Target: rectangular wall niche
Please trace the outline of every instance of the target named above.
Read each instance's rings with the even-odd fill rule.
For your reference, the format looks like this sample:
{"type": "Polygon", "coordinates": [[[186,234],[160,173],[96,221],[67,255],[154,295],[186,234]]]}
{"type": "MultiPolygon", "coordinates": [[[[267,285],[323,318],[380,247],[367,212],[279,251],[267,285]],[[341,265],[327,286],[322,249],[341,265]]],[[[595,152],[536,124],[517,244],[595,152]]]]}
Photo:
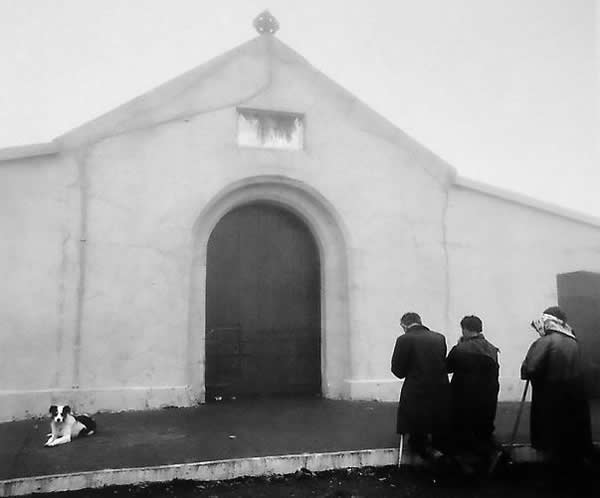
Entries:
{"type": "Polygon", "coordinates": [[[238,109],[238,145],[243,146],[278,149],[299,150],[303,148],[304,136],[304,118],[302,114],[252,109],[238,109]]]}

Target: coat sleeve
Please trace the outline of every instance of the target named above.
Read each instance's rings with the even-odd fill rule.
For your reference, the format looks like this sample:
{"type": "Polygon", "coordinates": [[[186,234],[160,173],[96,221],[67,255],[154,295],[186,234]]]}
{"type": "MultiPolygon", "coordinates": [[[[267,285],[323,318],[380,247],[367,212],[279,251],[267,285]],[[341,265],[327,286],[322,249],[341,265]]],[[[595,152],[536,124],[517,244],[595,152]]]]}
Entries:
{"type": "Polygon", "coordinates": [[[538,338],[530,347],[521,367],[521,378],[524,380],[534,380],[544,375],[547,355],[549,346],[547,341],[544,341],[538,338]]]}
{"type": "Polygon", "coordinates": [[[403,378],[407,376],[409,363],[409,343],[401,337],[398,337],[395,344],[391,362],[391,370],[394,375],[399,378],[403,378]]]}
{"type": "Polygon", "coordinates": [[[450,351],[446,360],[446,368],[448,373],[452,373],[455,371],[456,365],[456,346],[454,346],[450,351]]]}

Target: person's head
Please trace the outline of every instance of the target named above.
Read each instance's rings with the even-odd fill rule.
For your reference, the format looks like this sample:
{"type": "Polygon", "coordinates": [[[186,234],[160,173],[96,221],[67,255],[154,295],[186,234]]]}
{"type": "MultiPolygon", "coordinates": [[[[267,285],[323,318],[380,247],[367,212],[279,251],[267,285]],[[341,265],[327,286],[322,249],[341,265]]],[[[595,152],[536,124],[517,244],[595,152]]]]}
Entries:
{"type": "Polygon", "coordinates": [[[558,306],[553,306],[544,310],[543,314],[551,315],[560,320],[563,322],[567,322],[567,316],[565,312],[558,306]]]}
{"type": "Polygon", "coordinates": [[[474,315],[464,316],[460,323],[462,330],[463,336],[467,337],[471,337],[477,335],[482,332],[482,322],[480,318],[474,315]]]}
{"type": "Polygon", "coordinates": [[[401,327],[405,330],[413,326],[422,324],[421,317],[417,313],[413,312],[409,312],[404,314],[401,318],[400,323],[401,327]]]}
{"type": "Polygon", "coordinates": [[[574,332],[567,322],[567,314],[557,306],[553,306],[545,309],[541,317],[531,322],[531,325],[541,337],[551,333],[556,332],[575,337],[574,336],[574,332]]]}

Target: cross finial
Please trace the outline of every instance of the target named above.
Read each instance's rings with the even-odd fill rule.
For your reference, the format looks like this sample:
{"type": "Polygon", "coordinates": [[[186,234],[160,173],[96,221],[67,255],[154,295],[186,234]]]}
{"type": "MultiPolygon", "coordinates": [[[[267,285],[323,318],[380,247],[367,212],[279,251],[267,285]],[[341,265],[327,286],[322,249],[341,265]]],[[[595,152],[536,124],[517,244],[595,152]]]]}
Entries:
{"type": "Polygon", "coordinates": [[[256,17],[253,22],[253,25],[257,32],[262,35],[267,34],[275,34],[279,28],[279,24],[275,17],[267,10],[265,10],[256,17]]]}

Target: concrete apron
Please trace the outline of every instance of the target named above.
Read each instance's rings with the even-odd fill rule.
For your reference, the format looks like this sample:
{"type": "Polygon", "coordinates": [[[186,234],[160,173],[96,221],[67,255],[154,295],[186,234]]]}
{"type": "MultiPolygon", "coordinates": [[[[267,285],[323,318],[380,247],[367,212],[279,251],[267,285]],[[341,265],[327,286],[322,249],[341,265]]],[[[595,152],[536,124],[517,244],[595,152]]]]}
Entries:
{"type": "MultiPolygon", "coordinates": [[[[375,467],[398,465],[398,448],[384,448],[350,451],[330,452],[230,459],[203,462],[131,468],[107,469],[74,473],[20,478],[0,481],[0,497],[17,496],[38,493],[47,493],[95,488],[117,485],[134,485],[153,482],[167,482],[175,479],[184,480],[206,481],[227,480],[244,477],[291,474],[302,468],[315,472],[348,468],[375,467]]],[[[512,459],[517,463],[534,462],[540,460],[535,451],[526,445],[511,448],[512,459]]],[[[422,466],[422,460],[403,452],[401,464],[422,466]]]]}

